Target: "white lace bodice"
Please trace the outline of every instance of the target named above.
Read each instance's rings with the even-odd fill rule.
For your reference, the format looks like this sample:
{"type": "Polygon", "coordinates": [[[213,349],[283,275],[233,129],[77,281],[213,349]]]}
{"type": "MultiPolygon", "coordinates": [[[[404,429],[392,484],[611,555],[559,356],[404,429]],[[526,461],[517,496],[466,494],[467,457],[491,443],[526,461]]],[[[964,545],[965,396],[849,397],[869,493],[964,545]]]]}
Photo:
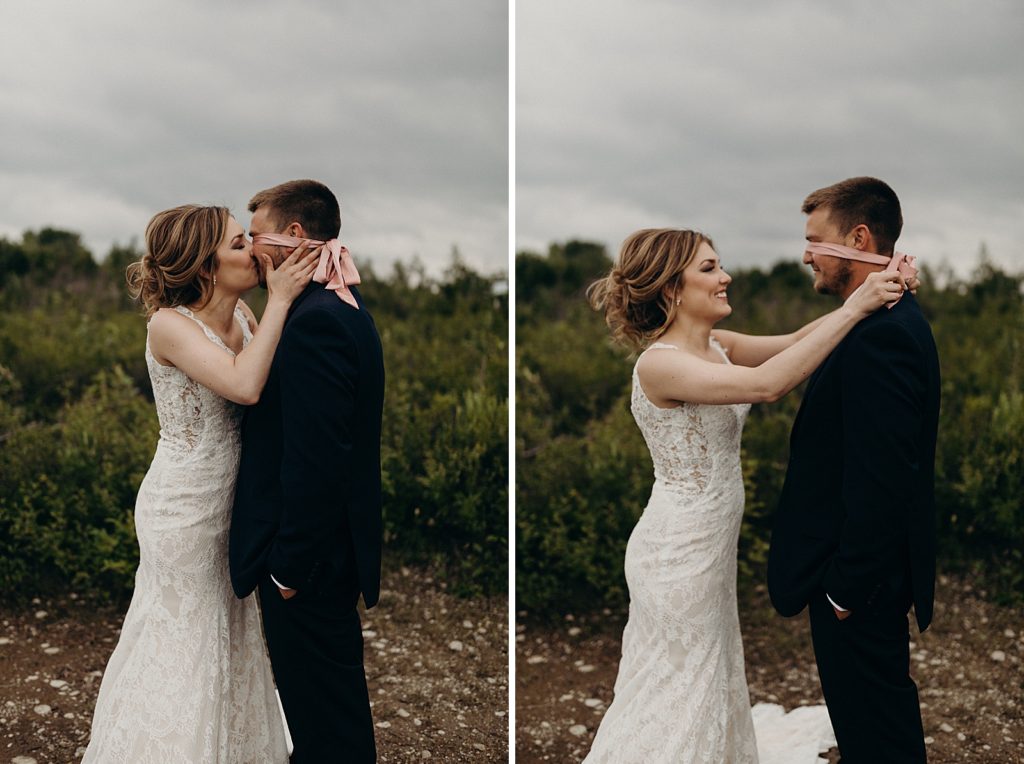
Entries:
{"type": "MultiPolygon", "coordinates": [[[[751,404],[717,405],[684,403],[672,408],[660,408],[649,400],[642,388],[636,366],[634,366],[631,411],[651,453],[656,480],[697,493],[707,491],[715,478],[723,479],[734,476],[740,468],[739,456],[743,425],[751,404]]],[[[674,346],[663,343],[653,343],[648,350],[676,350],[674,346]]],[[[724,350],[712,336],[711,344],[729,362],[724,350]]]]}
{"type": "MultiPolygon", "coordinates": [[[[222,456],[236,450],[242,407],[217,395],[188,376],[175,366],[166,366],[159,363],[152,354],[147,336],[145,352],[160,428],[160,444],[184,456],[202,460],[214,459],[219,462],[222,456]]],[[[234,355],[221,338],[200,320],[187,308],[180,306],[174,309],[196,322],[211,341],[229,354],[234,355]]],[[[243,329],[243,348],[252,338],[249,325],[241,308],[235,308],[235,316],[243,329]]]]}

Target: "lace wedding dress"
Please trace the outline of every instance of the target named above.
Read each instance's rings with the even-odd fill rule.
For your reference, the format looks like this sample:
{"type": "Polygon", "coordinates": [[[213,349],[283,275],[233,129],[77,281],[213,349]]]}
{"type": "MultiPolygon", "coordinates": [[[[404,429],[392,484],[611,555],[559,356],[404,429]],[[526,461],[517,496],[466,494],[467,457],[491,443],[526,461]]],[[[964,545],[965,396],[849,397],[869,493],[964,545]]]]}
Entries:
{"type": "MultiPolygon", "coordinates": [[[[284,731],[254,595],[238,601],[230,585],[227,557],[228,531],[240,450],[239,427],[242,408],[212,393],[174,367],[159,365],[146,343],[146,358],[161,430],[156,454],[138,492],[134,518],[141,552],[135,588],[118,643],[110,659],[102,681],[92,725],[91,740],[82,763],[225,764],[278,763],[288,761],[284,731]]],[[[184,307],[177,310],[196,321],[211,341],[231,354],[220,338],[184,307]]],[[[242,326],[245,345],[252,339],[243,311],[236,307],[235,316],[242,326]]]]}
{"type": "MultiPolygon", "coordinates": [[[[655,481],[649,502],[630,537],[625,556],[625,572],[630,595],[629,613],[622,640],[622,654],[612,701],[600,725],[586,764],[709,764],[757,764],[760,738],[766,739],[759,758],[766,764],[777,756],[787,764],[800,764],[792,749],[776,748],[778,741],[811,740],[814,751],[806,764],[817,761],[827,718],[823,705],[811,717],[779,719],[768,705],[751,711],[745,674],[736,594],[737,544],[744,506],[744,490],[740,459],[740,440],[749,404],[725,405],[682,404],[672,408],[659,408],[646,397],[634,367],[631,410],[652,455],[655,481]],[[755,735],[754,715],[767,727],[755,735]]],[[[656,342],[646,351],[676,347],[656,342]]],[[[724,350],[713,338],[712,344],[728,363],[724,350]]]]}

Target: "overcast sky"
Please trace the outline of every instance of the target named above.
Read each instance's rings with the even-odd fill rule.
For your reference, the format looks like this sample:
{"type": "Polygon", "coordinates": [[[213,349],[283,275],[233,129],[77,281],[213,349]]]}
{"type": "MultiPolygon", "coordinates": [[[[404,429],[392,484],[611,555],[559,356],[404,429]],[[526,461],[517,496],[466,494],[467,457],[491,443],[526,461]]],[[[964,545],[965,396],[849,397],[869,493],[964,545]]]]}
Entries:
{"type": "Polygon", "coordinates": [[[448,264],[455,245],[468,263],[489,273],[508,267],[508,8],[504,0],[379,0],[375,2],[205,2],[201,0],[55,2],[44,0],[3,0],[0,13],[0,235],[18,239],[24,230],[50,225],[78,231],[99,256],[113,243],[139,239],[154,212],[185,202],[227,204],[246,226],[251,193],[286,180],[311,176],[331,186],[342,207],[342,239],[358,259],[370,259],[385,273],[394,259],[409,261],[416,254],[435,274],[448,264]]]}
{"type": "Polygon", "coordinates": [[[849,2],[728,0],[680,3],[669,0],[517,0],[517,248],[544,249],[549,242],[575,237],[603,241],[615,251],[629,232],[647,226],[698,227],[712,236],[726,265],[757,265],[801,256],[804,220],[799,205],[810,191],[850,176],[873,175],[888,181],[902,200],[905,224],[898,248],[934,264],[946,259],[962,274],[973,268],[983,240],[997,263],[1024,270],[1024,4],[1017,0],[922,0],[849,2]]]}

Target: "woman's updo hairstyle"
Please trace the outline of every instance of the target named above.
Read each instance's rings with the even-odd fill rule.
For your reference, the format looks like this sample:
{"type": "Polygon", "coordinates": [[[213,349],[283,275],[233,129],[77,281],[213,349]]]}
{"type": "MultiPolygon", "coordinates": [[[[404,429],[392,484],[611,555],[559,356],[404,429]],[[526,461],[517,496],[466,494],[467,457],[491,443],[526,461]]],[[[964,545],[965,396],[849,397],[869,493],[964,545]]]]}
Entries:
{"type": "Polygon", "coordinates": [[[156,213],[150,221],[145,231],[146,253],[142,259],[128,266],[126,275],[132,297],[141,301],[148,316],[160,308],[191,304],[200,309],[207,304],[212,296],[216,266],[216,251],[225,236],[230,213],[227,208],[218,206],[202,206],[189,204],[156,213]]]}
{"type": "Polygon", "coordinates": [[[593,283],[586,292],[594,309],[604,310],[606,322],[616,340],[639,349],[644,347],[662,335],[674,317],[676,306],[671,296],[683,287],[683,270],[693,259],[702,242],[714,247],[711,239],[698,231],[662,228],[639,230],[629,236],[622,245],[618,260],[606,277],[593,283]]]}

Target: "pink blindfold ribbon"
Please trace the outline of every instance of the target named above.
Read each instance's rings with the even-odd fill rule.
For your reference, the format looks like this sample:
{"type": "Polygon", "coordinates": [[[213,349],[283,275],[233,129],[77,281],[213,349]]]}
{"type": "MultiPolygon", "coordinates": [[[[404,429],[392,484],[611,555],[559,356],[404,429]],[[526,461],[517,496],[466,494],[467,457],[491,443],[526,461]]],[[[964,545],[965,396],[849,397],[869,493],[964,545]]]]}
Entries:
{"type": "Polygon", "coordinates": [[[253,243],[288,247],[293,248],[304,244],[312,247],[323,246],[318,264],[313,276],[313,281],[325,284],[325,289],[334,291],[340,299],[359,310],[356,299],[349,287],[361,283],[353,260],[348,250],[336,238],[325,241],[306,239],[279,234],[258,234],[253,237],[253,243]]]}
{"type": "MultiPolygon", "coordinates": [[[[900,252],[895,252],[891,258],[887,256],[865,252],[838,244],[818,242],[809,242],[804,253],[815,255],[822,255],[886,266],[886,271],[898,272],[907,281],[917,275],[916,257],[900,252]]],[[[887,308],[892,309],[899,299],[887,304],[887,308]]]]}

